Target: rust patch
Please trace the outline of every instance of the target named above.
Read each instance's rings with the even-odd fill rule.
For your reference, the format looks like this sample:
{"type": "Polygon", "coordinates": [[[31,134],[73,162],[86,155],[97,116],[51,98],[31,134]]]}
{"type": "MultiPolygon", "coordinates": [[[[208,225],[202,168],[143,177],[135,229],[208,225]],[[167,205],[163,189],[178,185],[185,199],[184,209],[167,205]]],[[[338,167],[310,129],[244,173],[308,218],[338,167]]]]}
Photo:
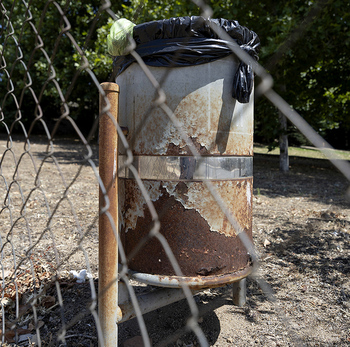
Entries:
{"type": "Polygon", "coordinates": [[[180,199],[186,203],[188,202],[188,187],[184,182],[180,182],[176,185],[175,190],[180,199]]]}
{"type": "Polygon", "coordinates": [[[169,143],[166,153],[167,156],[176,156],[180,155],[181,150],[180,146],[176,145],[172,143],[169,143]]]}
{"type": "MultiPolygon", "coordinates": [[[[249,259],[246,249],[236,235],[226,235],[212,230],[208,222],[197,210],[185,208],[183,204],[173,196],[169,194],[165,188],[160,188],[161,196],[154,202],[161,224],[160,232],[166,238],[173,253],[179,264],[184,276],[204,276],[229,274],[240,270],[247,266],[249,259]]],[[[163,247],[156,238],[152,238],[134,258],[128,260],[130,269],[140,272],[170,276],[176,275],[163,247]]],[[[152,227],[151,216],[146,206],[144,205],[143,216],[139,216],[135,227],[130,230],[125,235],[125,226],[121,231],[121,237],[124,249],[127,255],[135,248],[139,241],[147,235],[152,227]]],[[[126,189],[126,206],[132,206],[127,201],[134,198],[132,193],[137,187],[135,181],[126,179],[125,183],[126,189]]],[[[251,238],[252,233],[251,224],[251,218],[243,223],[239,214],[237,218],[251,238]]],[[[177,185],[176,189],[179,195],[187,196],[187,186],[182,183],[177,185]]],[[[243,209],[247,210],[247,204],[246,199],[243,209]]],[[[245,211],[244,218],[249,217],[245,211]]]]}
{"type": "MultiPolygon", "coordinates": [[[[186,209],[194,209],[208,222],[211,231],[215,231],[228,236],[234,236],[239,230],[235,231],[228,221],[227,218],[213,198],[203,182],[188,182],[184,183],[187,188],[186,194],[187,200],[183,200],[183,195],[179,196],[175,187],[179,183],[169,182],[165,182],[161,185],[167,189],[167,194],[174,196],[176,200],[180,201],[186,209]]],[[[243,228],[248,229],[251,223],[251,193],[252,179],[240,179],[242,180],[218,181],[212,181],[219,195],[226,203],[231,212],[243,228]]]]}
{"type": "MultiPolygon", "coordinates": [[[[126,186],[121,183],[121,187],[124,189],[124,193],[127,193],[126,198],[124,202],[124,206],[123,219],[122,223],[125,228],[125,232],[135,227],[138,218],[144,216],[145,204],[145,200],[141,192],[141,191],[137,185],[130,185],[126,186]]],[[[146,179],[143,183],[151,200],[154,201],[158,199],[161,193],[160,188],[160,181],[146,181],[146,179]]],[[[124,179],[122,183],[125,183],[124,179]]]]}
{"type": "Polygon", "coordinates": [[[212,267],[208,269],[207,268],[203,268],[198,271],[197,272],[198,275],[205,276],[213,275],[217,273],[220,273],[218,272],[226,266],[221,267],[221,268],[218,266],[214,268],[212,267]]]}
{"type": "MultiPolygon", "coordinates": [[[[192,153],[187,145],[183,146],[172,144],[174,143],[169,143],[168,146],[166,153],[167,156],[192,155],[192,153]]],[[[210,150],[205,147],[206,146],[202,146],[196,137],[189,137],[192,142],[194,146],[200,155],[210,155],[210,150]]]]}

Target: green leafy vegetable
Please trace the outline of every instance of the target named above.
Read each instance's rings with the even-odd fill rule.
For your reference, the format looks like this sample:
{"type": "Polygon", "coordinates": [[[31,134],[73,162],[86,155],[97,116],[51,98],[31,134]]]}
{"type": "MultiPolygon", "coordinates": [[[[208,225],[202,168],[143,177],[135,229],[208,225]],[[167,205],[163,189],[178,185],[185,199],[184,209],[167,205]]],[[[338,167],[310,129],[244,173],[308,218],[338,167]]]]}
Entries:
{"type": "Polygon", "coordinates": [[[107,43],[108,53],[114,56],[125,55],[127,46],[130,44],[129,37],[132,37],[135,24],[128,20],[123,18],[114,22],[107,37],[107,43]]]}

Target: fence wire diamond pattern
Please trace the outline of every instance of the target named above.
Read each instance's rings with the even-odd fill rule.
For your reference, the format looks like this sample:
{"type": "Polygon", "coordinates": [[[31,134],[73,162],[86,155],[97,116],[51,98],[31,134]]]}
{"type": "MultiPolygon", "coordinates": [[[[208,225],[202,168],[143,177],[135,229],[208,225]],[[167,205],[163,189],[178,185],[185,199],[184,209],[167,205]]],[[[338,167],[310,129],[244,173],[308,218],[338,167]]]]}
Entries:
{"type": "MultiPolygon", "coordinates": [[[[241,308],[231,309],[222,324],[223,337],[214,336],[215,322],[209,319],[217,308],[227,304],[235,283],[217,288],[198,288],[183,279],[183,272],[171,243],[161,232],[163,214],[171,214],[165,205],[159,216],[150,182],[141,173],[145,168],[152,179],[158,180],[165,176],[170,181],[177,177],[185,181],[191,168],[198,173],[201,166],[209,167],[208,160],[188,136],[188,130],[169,106],[165,87],[168,75],[158,80],[136,51],[131,39],[131,53],[153,91],[152,107],[143,115],[139,130],[146,128],[153,110],[158,109],[171,123],[188,150],[187,156],[177,161],[174,154],[166,167],[160,156],[146,161],[134,154],[128,131],[117,122],[115,98],[110,98],[110,90],[96,76],[90,66],[91,52],[87,49],[91,42],[106,34],[99,26],[99,22],[118,19],[109,1],[102,2],[98,9],[86,4],[87,11],[93,12],[95,18],[86,24],[86,30],[83,34],[76,30],[70,2],[46,1],[40,6],[31,1],[0,1],[1,8],[0,37],[0,72],[1,118],[0,149],[1,303],[1,345],[75,346],[134,345],[179,346],[246,345],[250,342],[244,336],[257,329],[265,338],[255,337],[255,341],[261,345],[301,345],[308,342],[298,332],[297,315],[291,315],[270,285],[267,257],[262,260],[240,221],[235,217],[216,184],[206,176],[200,176],[204,197],[209,196],[212,206],[233,229],[251,257],[252,266],[249,272],[248,294],[263,296],[269,300],[269,309],[273,319],[259,328],[254,325],[254,305],[250,301],[241,308]],[[152,226],[131,252],[124,249],[125,244],[118,232],[116,202],[116,177],[132,176],[152,226]],[[179,283],[179,288],[155,288],[153,276],[131,272],[130,262],[137,256],[150,257],[143,251],[148,242],[156,238],[179,283]],[[76,114],[85,112],[84,103],[97,104],[100,98],[100,111],[87,127],[76,114]],[[79,87],[95,91],[95,100],[74,100],[74,93],[79,87]],[[162,307],[170,303],[173,316],[162,319],[162,307]],[[44,31],[50,26],[57,26],[57,37],[47,37],[44,31]],[[118,169],[113,144],[122,148],[118,169]],[[109,230],[110,236],[102,244],[101,225],[109,230]],[[74,75],[65,73],[66,63],[76,66],[74,75]],[[279,342],[275,342],[268,327],[272,325],[279,342]],[[99,121],[105,118],[107,129],[100,122],[100,136],[98,140],[99,121]],[[117,263],[118,256],[108,251],[119,249],[119,270],[117,263]],[[107,171],[103,173],[101,168],[102,156],[107,171]],[[243,316],[248,324],[243,324],[236,316],[243,316]],[[51,112],[59,115],[56,119],[50,116],[51,112]],[[225,329],[225,324],[236,325],[225,329]],[[170,327],[163,323],[170,320],[170,327]]],[[[314,146],[319,148],[340,172],[337,177],[338,187],[346,187],[350,178],[350,167],[347,161],[339,159],[321,137],[272,88],[273,80],[266,70],[236,44],[220,27],[208,22],[214,32],[225,41],[236,56],[250,66],[260,81],[255,86],[255,97],[266,98],[289,119],[314,146]]],[[[345,312],[349,294],[349,282],[343,279],[343,288],[326,287],[343,297],[335,314],[344,316],[337,323],[345,332],[338,342],[342,345],[349,341],[349,324],[343,321],[350,316],[345,312]]],[[[320,220],[339,224],[333,236],[349,234],[348,209],[341,211],[322,212],[320,220]]],[[[205,19],[213,15],[212,9],[200,1],[195,1],[205,19]]],[[[253,222],[253,240],[259,232],[259,222],[253,222]]],[[[349,246],[340,242],[343,254],[349,255],[349,246]]],[[[255,201],[258,205],[267,203],[259,194],[255,201]]],[[[302,277],[299,284],[303,291],[307,291],[302,277]]],[[[175,192],[169,181],[166,186],[169,192],[175,192]]],[[[271,242],[265,239],[263,251],[271,242]]],[[[281,257],[280,266],[287,266],[281,257]]],[[[344,261],[337,257],[333,263],[344,261]]],[[[163,285],[171,287],[170,280],[163,285]]]]}

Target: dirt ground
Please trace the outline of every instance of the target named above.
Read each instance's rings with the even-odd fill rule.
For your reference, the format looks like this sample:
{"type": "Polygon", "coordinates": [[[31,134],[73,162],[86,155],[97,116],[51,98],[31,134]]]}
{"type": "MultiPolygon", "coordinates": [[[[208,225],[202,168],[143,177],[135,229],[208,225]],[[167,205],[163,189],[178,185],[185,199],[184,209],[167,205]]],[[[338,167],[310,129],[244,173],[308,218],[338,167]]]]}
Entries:
{"type": "MultiPolygon", "coordinates": [[[[258,154],[254,159],[254,188],[253,237],[260,259],[259,277],[263,278],[272,289],[276,302],[270,302],[254,278],[247,278],[247,303],[241,308],[234,306],[231,299],[232,286],[206,290],[195,297],[200,311],[200,326],[211,346],[350,346],[350,203],[344,195],[350,184],[325,160],[290,157],[291,172],[283,174],[278,171],[278,157],[258,154]]],[[[16,326],[22,329],[19,345],[29,345],[29,341],[38,341],[34,321],[40,331],[41,344],[45,346],[65,346],[63,342],[57,342],[57,335],[64,325],[67,346],[97,346],[97,333],[94,316],[97,310],[89,305],[98,285],[98,234],[97,221],[98,199],[97,168],[98,164],[97,145],[92,145],[92,155],[88,162],[81,159],[89,152],[77,142],[61,140],[56,143],[53,157],[48,157],[41,168],[40,163],[45,156],[46,142],[38,138],[33,140],[29,152],[23,155],[23,142],[15,141],[10,151],[5,152],[6,142],[1,138],[0,151],[2,158],[2,182],[11,182],[16,165],[13,156],[17,159],[20,174],[11,188],[12,218],[4,210],[0,215],[2,246],[2,264],[4,283],[14,283],[9,275],[13,266],[15,253],[17,262],[22,259],[20,267],[23,273],[17,272],[19,301],[23,316],[16,326]],[[34,261],[38,288],[44,289],[44,294],[35,307],[36,320],[30,302],[31,288],[25,286],[24,274],[30,265],[29,258],[34,261]],[[88,268],[94,278],[91,282],[77,283],[68,271],[88,268]],[[59,296],[56,286],[49,281],[51,274],[57,271],[59,275],[59,296]],[[26,209],[25,218],[19,205],[25,200],[26,209]],[[40,185],[35,179],[37,170],[41,170],[40,185]],[[34,251],[28,256],[29,247],[34,251]]],[[[153,346],[199,346],[196,337],[184,328],[190,313],[187,304],[184,300],[144,315],[144,319],[153,346]]],[[[139,346],[133,338],[141,335],[135,319],[119,325],[119,345],[139,346]]],[[[10,301],[3,310],[7,325],[16,318],[15,291],[7,286],[6,296],[10,301]]],[[[15,339],[7,329],[7,343],[15,339]]],[[[1,185],[1,198],[4,202],[4,185],[1,185]]]]}

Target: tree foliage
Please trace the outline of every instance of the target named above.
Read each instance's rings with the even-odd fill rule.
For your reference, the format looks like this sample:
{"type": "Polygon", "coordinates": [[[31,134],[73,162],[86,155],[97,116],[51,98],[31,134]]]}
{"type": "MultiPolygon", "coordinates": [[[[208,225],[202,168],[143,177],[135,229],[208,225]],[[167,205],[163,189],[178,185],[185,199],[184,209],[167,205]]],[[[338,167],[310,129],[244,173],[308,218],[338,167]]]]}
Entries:
{"type": "MultiPolygon", "coordinates": [[[[37,0],[29,3],[27,8],[22,1],[3,1],[4,8],[1,27],[1,44],[3,48],[3,57],[6,64],[0,71],[0,98],[4,101],[2,108],[7,117],[15,116],[17,120],[13,124],[18,127],[20,123],[29,124],[42,112],[48,124],[53,123],[64,111],[62,107],[64,99],[68,104],[71,117],[77,121],[80,128],[86,132],[91,128],[93,120],[98,113],[98,91],[88,71],[82,68],[82,55],[88,60],[89,67],[97,77],[98,81],[106,81],[111,71],[112,59],[106,52],[106,38],[113,19],[105,12],[99,10],[101,5],[100,0],[92,0],[87,4],[83,0],[71,1],[60,1],[58,7],[53,1],[37,0]],[[9,96],[12,83],[15,87],[13,91],[9,96]],[[21,107],[18,113],[16,102],[21,107]],[[40,111],[36,105],[40,104],[40,111]]],[[[112,9],[115,13],[119,13],[122,5],[118,2],[112,9]]]]}
{"type": "MultiPolygon", "coordinates": [[[[275,84],[274,88],[319,132],[323,135],[327,135],[327,131],[334,129],[342,129],[345,136],[350,134],[350,117],[349,113],[350,97],[349,89],[350,63],[348,57],[350,39],[349,22],[350,4],[339,0],[291,0],[280,2],[269,0],[258,1],[252,0],[235,0],[219,1],[211,0],[207,2],[213,10],[213,17],[217,18],[236,19],[241,24],[256,32],[261,40],[260,63],[267,68],[274,78],[275,84]]],[[[190,2],[185,0],[171,0],[165,5],[160,0],[131,1],[132,5],[124,7],[124,15],[130,19],[139,22],[186,15],[200,15],[200,10],[190,2]]],[[[256,137],[271,144],[278,138],[279,129],[278,114],[275,108],[264,99],[258,99],[256,105],[256,137]]],[[[301,137],[294,128],[290,127],[293,136],[300,142],[301,137]]],[[[344,142],[338,145],[346,145],[344,136],[344,142]]]]}
{"type": "MultiPolygon", "coordinates": [[[[240,24],[256,32],[261,40],[260,62],[273,76],[275,83],[274,88],[318,131],[323,135],[333,129],[342,129],[346,134],[350,135],[350,118],[349,114],[350,96],[349,88],[350,64],[348,57],[350,39],[349,22],[350,4],[341,0],[288,0],[281,2],[269,0],[227,0],[223,1],[207,0],[208,5],[213,9],[213,17],[239,20],[240,24]]],[[[88,60],[91,68],[100,82],[107,80],[112,70],[112,58],[107,54],[106,37],[113,20],[106,11],[98,11],[101,4],[99,0],[82,1],[58,1],[71,25],[69,32],[64,33],[65,24],[53,2],[42,0],[31,1],[30,10],[33,18],[32,22],[38,30],[44,44],[44,49],[52,60],[57,80],[71,105],[71,115],[82,124],[89,124],[98,111],[98,98],[96,88],[91,88],[92,82],[91,77],[86,71],[80,69],[82,63],[81,54],[72,43],[68,33],[74,38],[88,60]],[[77,75],[79,77],[73,88],[69,88],[77,75]]],[[[28,14],[21,1],[3,1],[7,10],[12,10],[11,19],[24,56],[23,61],[27,63],[31,62],[30,71],[33,78],[33,88],[38,95],[42,94],[41,105],[45,113],[58,117],[61,102],[54,81],[46,82],[52,71],[48,61],[41,49],[35,49],[38,40],[28,20],[28,14]]],[[[112,3],[112,9],[118,17],[124,17],[137,24],[148,21],[186,15],[200,15],[201,11],[191,0],[130,0],[112,3]]],[[[274,107],[262,98],[256,101],[256,137],[271,144],[278,136],[278,115],[274,107]]],[[[23,66],[16,60],[19,54],[11,36],[6,36],[6,19],[3,15],[1,42],[4,56],[7,62],[15,62],[12,79],[25,74],[23,66]]],[[[27,102],[23,104],[23,114],[29,118],[33,116],[33,99],[26,90],[27,102]]],[[[7,84],[7,76],[0,70],[1,85],[7,84]]],[[[2,99],[8,90],[7,87],[0,91],[2,99]]],[[[7,103],[14,102],[7,98],[7,103]]]]}
{"type": "MultiPolygon", "coordinates": [[[[267,68],[274,78],[275,84],[274,88],[322,135],[327,135],[327,131],[334,129],[343,129],[344,135],[344,143],[336,143],[332,138],[328,139],[336,145],[346,145],[346,134],[350,134],[349,96],[350,63],[347,57],[349,50],[350,41],[349,22],[350,4],[339,0],[321,1],[288,0],[283,2],[267,1],[247,1],[243,2],[238,0],[215,6],[213,1],[214,12],[216,16],[226,15],[239,20],[241,24],[246,26],[258,33],[262,47],[260,58],[261,64],[267,68]]],[[[256,108],[256,134],[263,140],[270,143],[278,137],[278,114],[268,102],[262,99],[257,101],[256,108]]]]}

